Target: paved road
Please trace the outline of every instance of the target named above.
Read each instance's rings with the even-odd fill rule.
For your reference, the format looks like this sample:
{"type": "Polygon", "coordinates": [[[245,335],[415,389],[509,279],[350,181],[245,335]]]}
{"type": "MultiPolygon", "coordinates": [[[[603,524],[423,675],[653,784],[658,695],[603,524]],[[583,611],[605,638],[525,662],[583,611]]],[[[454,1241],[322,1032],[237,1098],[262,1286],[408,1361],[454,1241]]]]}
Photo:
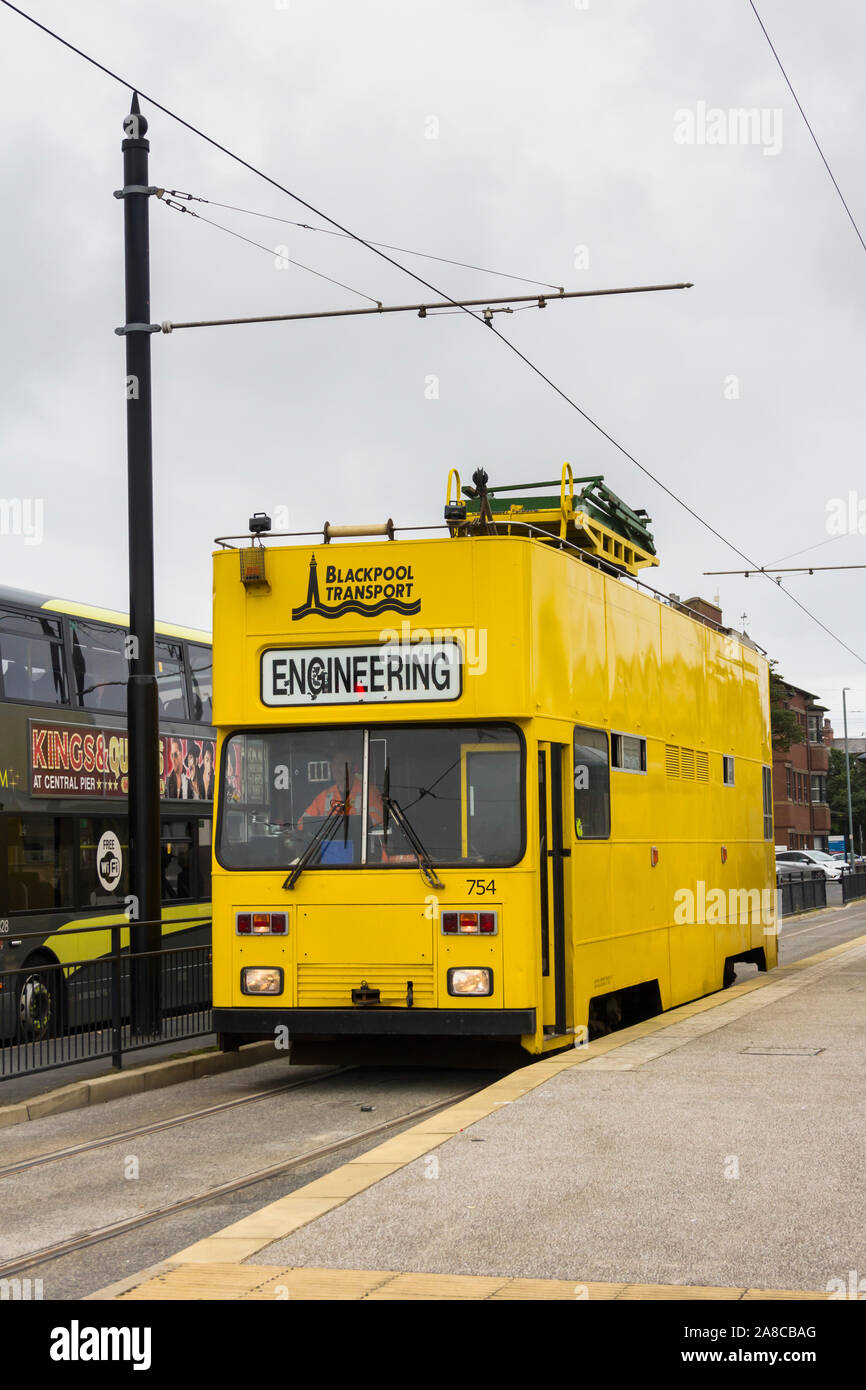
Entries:
{"type": "MultiPolygon", "coordinates": [[[[26,1277],[43,1279],[45,1299],[80,1297],[162,1259],[340,1165],[371,1146],[363,1131],[375,1124],[491,1081],[493,1073],[360,1069],[324,1080],[320,1068],[291,1068],[274,1061],[259,1066],[0,1130],[0,1168],[34,1155],[47,1153],[260,1091],[267,1092],[259,1101],[1,1179],[6,1189],[0,1262],[53,1242],[159,1206],[343,1137],[359,1135],[357,1145],[265,1182],[27,1271],[26,1277]],[[309,1079],[312,1085],[280,1093],[288,1080],[309,1079]]],[[[866,933],[865,903],[785,921],[780,946],[780,962],[787,963],[866,933]]]]}
{"type": "Polygon", "coordinates": [[[285,1174],[88,1248],[23,1271],[21,1276],[42,1280],[45,1300],[80,1297],[160,1259],[342,1164],[378,1141],[363,1136],[371,1126],[487,1084],[496,1074],[479,1072],[352,1069],[327,1078],[321,1068],[291,1068],[285,1063],[271,1063],[0,1130],[0,1168],[44,1154],[261,1091],[260,1099],[144,1136],[140,1135],[0,1179],[6,1190],[0,1247],[0,1262],[10,1261],[57,1242],[199,1193],[230,1180],[357,1134],[357,1144],[285,1174]],[[286,1081],[310,1080],[308,1085],[285,1092],[286,1081]]]}

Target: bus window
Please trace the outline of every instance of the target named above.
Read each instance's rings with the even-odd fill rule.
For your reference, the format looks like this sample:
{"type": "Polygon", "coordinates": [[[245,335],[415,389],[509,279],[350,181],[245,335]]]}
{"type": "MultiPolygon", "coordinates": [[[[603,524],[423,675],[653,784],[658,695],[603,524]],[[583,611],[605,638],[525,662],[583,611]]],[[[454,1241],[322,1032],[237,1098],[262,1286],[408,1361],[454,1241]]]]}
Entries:
{"type": "Polygon", "coordinates": [[[60,621],[29,614],[6,611],[0,613],[0,662],[2,666],[4,699],[61,704],[66,703],[67,695],[60,621]]]}
{"type": "Polygon", "coordinates": [[[72,828],[70,819],[36,814],[4,817],[6,833],[6,861],[5,910],[11,913],[53,910],[72,907],[74,900],[72,865],[72,828]]]}
{"type": "Polygon", "coordinates": [[[180,643],[157,640],[155,644],[155,667],[157,680],[160,718],[170,718],[187,719],[187,714],[182,647],[180,643]]]}
{"type": "Polygon", "coordinates": [[[197,821],[198,847],[198,878],[196,892],[197,896],[209,901],[211,897],[212,830],[212,820],[202,818],[197,821]]]}
{"type": "Polygon", "coordinates": [[[212,652],[210,648],[188,642],[187,653],[189,662],[192,703],[191,717],[197,722],[210,723],[212,719],[212,652]]]}
{"type": "Polygon", "coordinates": [[[194,896],[193,887],[193,825],[186,821],[163,821],[161,828],[161,895],[163,901],[189,900],[194,896]]]}
{"type": "Polygon", "coordinates": [[[126,712],[126,688],[129,668],[124,649],[127,634],[123,630],[75,618],[70,620],[72,633],[72,657],[75,701],[81,708],[126,712]]]}
{"type": "Polygon", "coordinates": [[[116,906],[117,900],[125,898],[129,891],[129,861],[128,828],[126,817],[78,817],[79,842],[78,847],[78,904],[83,907],[116,906]],[[109,831],[113,832],[119,840],[121,851],[121,873],[119,881],[113,890],[109,892],[100,880],[97,862],[97,851],[102,835],[109,831]]]}
{"type": "Polygon", "coordinates": [[[579,839],[607,839],[610,834],[610,805],[608,749],[607,734],[603,731],[578,726],[574,732],[573,754],[574,758],[574,788],[575,832],[579,839]]]}

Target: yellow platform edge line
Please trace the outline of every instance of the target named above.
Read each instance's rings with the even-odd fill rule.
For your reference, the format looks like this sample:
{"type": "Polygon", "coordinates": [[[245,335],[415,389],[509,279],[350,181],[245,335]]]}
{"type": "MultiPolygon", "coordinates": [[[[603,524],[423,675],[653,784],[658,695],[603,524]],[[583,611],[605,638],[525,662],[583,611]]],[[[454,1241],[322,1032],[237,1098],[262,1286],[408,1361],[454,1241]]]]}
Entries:
{"type": "Polygon", "coordinates": [[[721,1286],[647,1284],[431,1273],[306,1267],[256,1266],[220,1263],[211,1265],[188,1264],[171,1266],[144,1284],[139,1284],[120,1296],[122,1301],[179,1300],[283,1301],[288,1300],[423,1300],[690,1301],[827,1300],[828,1292],[721,1286]]]}
{"type": "Polygon", "coordinates": [[[468,1098],[392,1138],[371,1150],[328,1174],[174,1254],[167,1260],[88,1295],[93,1300],[115,1299],[179,1266],[239,1263],[359,1194],[418,1158],[417,1143],[406,1144],[413,1137],[423,1141],[422,1153],[427,1154],[468,1127],[497,1112],[503,1098],[520,1086],[531,1092],[557,1074],[702,1013],[724,1006],[743,996],[866,945],[865,934],[726,989],[579,1047],[552,1054],[527,1064],[468,1098]],[[311,1198],[321,1198],[321,1207],[312,1205],[311,1198]],[[326,1193],[319,1184],[325,1183],[330,1190],[326,1193]]]}

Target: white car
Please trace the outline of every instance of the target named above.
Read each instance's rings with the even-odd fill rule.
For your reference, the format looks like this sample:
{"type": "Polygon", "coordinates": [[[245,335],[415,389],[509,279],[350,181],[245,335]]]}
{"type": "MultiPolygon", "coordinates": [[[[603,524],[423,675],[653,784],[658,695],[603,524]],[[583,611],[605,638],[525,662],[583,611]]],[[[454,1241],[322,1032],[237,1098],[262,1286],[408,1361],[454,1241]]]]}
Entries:
{"type": "Polygon", "coordinates": [[[837,880],[841,878],[844,866],[827,853],[815,850],[793,850],[776,852],[776,863],[800,866],[805,871],[809,869],[820,869],[828,879],[837,880]]]}

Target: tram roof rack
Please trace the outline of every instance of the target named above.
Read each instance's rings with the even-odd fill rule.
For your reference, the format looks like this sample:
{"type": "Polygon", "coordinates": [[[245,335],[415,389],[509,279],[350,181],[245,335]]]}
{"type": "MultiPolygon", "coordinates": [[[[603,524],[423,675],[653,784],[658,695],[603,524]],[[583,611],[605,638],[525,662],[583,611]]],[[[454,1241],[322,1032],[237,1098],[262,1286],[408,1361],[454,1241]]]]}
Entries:
{"type": "Polygon", "coordinates": [[[462,486],[456,469],[450,470],[445,516],[453,535],[511,534],[513,522],[526,522],[555,541],[569,540],[580,549],[632,575],[659,563],[649,525],[651,519],[645,509],[632,509],[604,483],[603,474],[575,478],[569,463],[564,463],[560,479],[489,487],[487,471],[479,468],[473,475],[473,486],[462,486]],[[544,495],[539,489],[558,488],[558,495],[544,495]],[[456,482],[456,491],[452,501],[452,484],[456,482]]]}

